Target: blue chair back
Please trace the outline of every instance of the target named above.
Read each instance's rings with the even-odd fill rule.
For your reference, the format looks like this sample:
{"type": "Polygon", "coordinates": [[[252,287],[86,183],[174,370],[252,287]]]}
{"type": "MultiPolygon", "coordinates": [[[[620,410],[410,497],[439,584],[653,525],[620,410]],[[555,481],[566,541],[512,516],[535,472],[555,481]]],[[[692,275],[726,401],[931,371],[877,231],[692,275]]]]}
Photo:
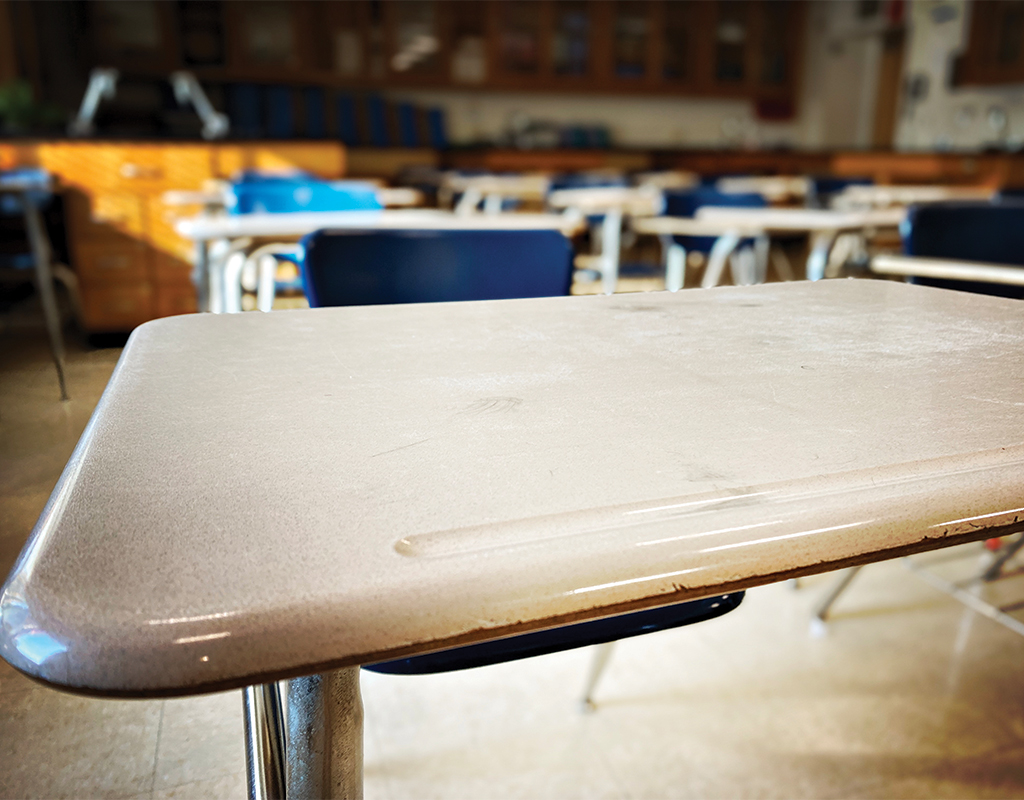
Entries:
{"type": "Polygon", "coordinates": [[[292,138],[295,134],[293,95],[291,86],[275,86],[265,87],[266,121],[265,130],[268,137],[281,139],[292,138]]]}
{"type": "Polygon", "coordinates": [[[813,176],[809,179],[809,188],[806,205],[812,208],[828,208],[833,198],[847,188],[853,186],[873,185],[874,181],[869,177],[851,177],[813,176]]]}
{"type": "Polygon", "coordinates": [[[446,119],[444,109],[434,107],[427,110],[428,145],[436,149],[447,149],[448,145],[446,119]]]}
{"type": "MultiPolygon", "coordinates": [[[[766,207],[768,203],[764,196],[756,193],[727,193],[719,191],[712,186],[702,185],[693,188],[681,190],[668,190],[664,192],[664,213],[668,216],[693,217],[699,208],[706,206],[752,207],[757,208],[766,207]]],[[[709,252],[716,241],[715,237],[675,236],[674,241],[690,251],[709,252]]]]}
{"type": "MultiPolygon", "coordinates": [[[[1024,267],[1024,201],[1007,199],[997,203],[979,202],[947,202],[911,206],[901,229],[905,254],[915,256],[988,262],[1024,267]]],[[[914,283],[1007,297],[1024,298],[1024,287],[995,284],[923,278],[913,278],[914,283]]]]}
{"type": "Polygon", "coordinates": [[[351,146],[361,145],[357,121],[356,102],[352,94],[340,93],[337,98],[337,127],[339,139],[345,144],[351,146]]]}
{"type": "MultiPolygon", "coordinates": [[[[50,186],[50,174],[41,168],[23,167],[0,172],[0,185],[15,183],[33,186],[26,191],[24,196],[32,203],[38,207],[42,207],[52,200],[53,196],[50,186]]],[[[0,213],[7,215],[22,215],[21,199],[13,195],[0,195],[0,213]]]]}
{"type": "Polygon", "coordinates": [[[264,99],[262,87],[254,84],[234,84],[228,86],[228,115],[230,119],[232,135],[250,138],[261,137],[264,133],[264,99]]]}
{"type": "Polygon", "coordinates": [[[420,141],[418,117],[416,107],[410,103],[399,103],[396,108],[398,126],[399,142],[401,146],[413,148],[420,146],[420,141]]]}
{"type": "Polygon", "coordinates": [[[550,191],[566,189],[612,187],[624,187],[629,185],[628,179],[624,176],[596,173],[581,172],[577,173],[566,173],[553,176],[550,183],[550,191]]]}
{"type": "Polygon", "coordinates": [[[573,252],[567,237],[553,230],[329,230],[316,232],[303,239],[305,256],[302,266],[303,280],[311,307],[506,299],[566,295],[570,289],[573,267],[573,252]]]}
{"type": "Polygon", "coordinates": [[[307,87],[303,92],[305,111],[305,135],[310,138],[327,138],[326,108],[326,95],[324,89],[319,87],[307,87]]]}
{"type": "MultiPolygon", "coordinates": [[[[44,170],[36,168],[17,168],[0,173],[0,185],[16,183],[23,186],[31,187],[22,195],[0,194],[0,268],[29,270],[34,266],[35,262],[23,223],[23,199],[38,208],[45,211],[55,198],[50,187],[50,175],[44,170]]],[[[51,228],[50,221],[44,217],[43,221],[47,228],[51,228]]],[[[56,244],[59,240],[50,233],[51,240],[56,244]]]]}
{"type": "Polygon", "coordinates": [[[261,213],[281,213],[331,211],[377,210],[383,207],[372,184],[354,181],[339,181],[329,182],[289,176],[251,176],[247,179],[233,185],[226,198],[228,212],[232,214],[261,213]]]}
{"type": "Polygon", "coordinates": [[[387,106],[383,97],[377,94],[371,94],[366,97],[366,111],[368,124],[369,144],[375,147],[386,147],[392,144],[387,115],[387,106]]]}

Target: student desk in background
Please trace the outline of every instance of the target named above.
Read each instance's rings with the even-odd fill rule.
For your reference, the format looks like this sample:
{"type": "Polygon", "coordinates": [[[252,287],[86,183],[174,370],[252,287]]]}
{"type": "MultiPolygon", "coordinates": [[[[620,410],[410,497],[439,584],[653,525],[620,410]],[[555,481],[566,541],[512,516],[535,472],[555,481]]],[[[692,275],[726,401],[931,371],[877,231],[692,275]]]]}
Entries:
{"type": "Polygon", "coordinates": [[[794,282],[693,292],[324,309],[270,314],[190,315],[151,322],[138,328],[2,594],[0,651],[11,664],[39,680],[75,692],[116,698],[190,695],[291,678],[310,701],[289,700],[291,777],[312,794],[358,793],[362,765],[357,666],[710,595],[1018,531],[1022,528],[1024,306],[1014,301],[880,281],[794,282]],[[309,778],[310,748],[335,766],[309,778]]]}
{"type": "Polygon", "coordinates": [[[330,229],[501,230],[526,230],[549,229],[559,230],[569,236],[584,228],[584,221],[579,214],[535,214],[457,215],[447,211],[424,209],[392,210],[201,215],[179,220],[175,226],[178,234],[196,243],[196,280],[200,310],[222,311],[225,294],[224,265],[233,242],[256,239],[277,239],[296,240],[316,230],[330,229]],[[213,253],[211,243],[222,242],[221,253],[213,253]]]}

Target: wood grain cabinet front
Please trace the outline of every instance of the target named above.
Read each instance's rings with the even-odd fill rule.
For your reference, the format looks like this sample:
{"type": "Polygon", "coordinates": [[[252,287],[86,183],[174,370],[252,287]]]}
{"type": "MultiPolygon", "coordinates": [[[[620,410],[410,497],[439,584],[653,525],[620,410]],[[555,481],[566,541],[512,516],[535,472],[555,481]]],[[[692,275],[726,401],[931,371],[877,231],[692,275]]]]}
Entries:
{"type": "Polygon", "coordinates": [[[156,317],[154,302],[154,292],[151,283],[111,284],[93,284],[82,282],[81,293],[83,324],[89,332],[115,332],[128,331],[141,324],[156,317]]]}

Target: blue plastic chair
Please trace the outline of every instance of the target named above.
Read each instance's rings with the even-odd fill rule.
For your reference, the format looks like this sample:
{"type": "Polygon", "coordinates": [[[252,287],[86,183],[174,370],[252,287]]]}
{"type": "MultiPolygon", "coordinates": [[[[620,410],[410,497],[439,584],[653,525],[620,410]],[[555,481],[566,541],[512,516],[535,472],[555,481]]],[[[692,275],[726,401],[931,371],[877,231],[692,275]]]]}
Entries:
{"type": "Polygon", "coordinates": [[[303,239],[303,280],[311,307],[502,299],[567,295],[572,281],[572,247],[559,231],[484,230],[330,230],[316,232],[303,239]]]}
{"type": "MultiPolygon", "coordinates": [[[[304,238],[303,278],[312,307],[518,298],[568,294],[572,275],[573,252],[567,238],[555,231],[408,230],[404,231],[319,231],[304,238]]],[[[736,593],[615,616],[367,666],[372,671],[396,674],[425,674],[472,668],[590,645],[600,645],[589,677],[584,702],[592,706],[591,696],[609,656],[612,643],[621,638],[682,626],[720,616],[740,605],[744,592],[736,593]]]]}
{"type": "Polygon", "coordinates": [[[61,400],[69,400],[64,371],[65,350],[60,317],[53,286],[54,277],[60,280],[68,290],[73,302],[77,308],[76,282],[73,275],[67,268],[53,264],[52,247],[41,212],[53,201],[50,175],[41,169],[25,168],[0,173],[0,187],[9,190],[0,193],[0,217],[19,218],[23,221],[12,238],[5,237],[4,247],[0,248],[0,267],[21,283],[21,274],[31,271],[40,298],[61,394],[61,400]]]}
{"type": "Polygon", "coordinates": [[[357,146],[363,143],[360,138],[357,121],[356,102],[353,95],[346,93],[339,93],[336,104],[338,137],[345,144],[351,146],[357,146]]]}
{"type": "Polygon", "coordinates": [[[264,96],[263,87],[253,84],[229,84],[228,91],[228,113],[230,120],[232,134],[246,138],[257,138],[264,135],[264,96]]]}
{"type": "Polygon", "coordinates": [[[446,118],[444,110],[440,108],[435,107],[427,110],[427,121],[428,143],[432,148],[444,150],[448,148],[448,144],[446,118]]]}
{"type": "Polygon", "coordinates": [[[267,118],[265,128],[267,135],[272,138],[283,139],[291,138],[295,135],[294,110],[292,91],[290,86],[267,86],[264,91],[267,118]]]}
{"type": "MultiPolygon", "coordinates": [[[[1024,267],[1024,200],[1010,198],[993,203],[983,202],[948,202],[911,206],[901,229],[905,254],[915,256],[986,262],[1024,267]]],[[[915,277],[910,282],[937,287],[1005,297],[1024,299],[1024,287],[1000,284],[915,277]]]]}
{"type": "MultiPolygon", "coordinates": [[[[383,208],[373,184],[356,181],[323,181],[307,173],[297,170],[286,175],[248,170],[240,174],[225,195],[226,209],[231,214],[360,211],[375,211],[383,208]]],[[[264,245],[249,257],[258,262],[260,277],[258,282],[257,305],[261,310],[270,310],[278,291],[302,288],[297,281],[278,281],[273,274],[273,262],[263,263],[264,256],[272,256],[278,260],[295,260],[291,255],[296,246],[290,245],[264,245]]],[[[241,308],[241,288],[239,282],[245,271],[245,260],[222,263],[226,310],[237,310],[241,308]]]]}
{"type": "Polygon", "coordinates": [[[874,185],[874,181],[869,177],[844,177],[822,176],[810,176],[809,181],[809,189],[805,204],[811,208],[829,208],[833,199],[850,186],[874,185]]]}
{"type": "MultiPolygon", "coordinates": [[[[664,215],[692,218],[700,207],[707,206],[750,207],[759,208],[766,207],[768,203],[764,196],[754,193],[724,193],[711,186],[703,184],[694,188],[679,190],[665,190],[664,195],[664,215]]],[[[671,292],[680,289],[684,286],[685,264],[687,252],[697,252],[708,256],[718,239],[714,237],[677,235],[661,237],[665,253],[666,286],[671,292]]],[[[740,243],[741,248],[751,246],[752,239],[740,243]]]]}
{"type": "Polygon", "coordinates": [[[305,111],[305,136],[318,139],[327,137],[326,106],[326,95],[324,89],[320,87],[306,87],[303,92],[305,111]]]}

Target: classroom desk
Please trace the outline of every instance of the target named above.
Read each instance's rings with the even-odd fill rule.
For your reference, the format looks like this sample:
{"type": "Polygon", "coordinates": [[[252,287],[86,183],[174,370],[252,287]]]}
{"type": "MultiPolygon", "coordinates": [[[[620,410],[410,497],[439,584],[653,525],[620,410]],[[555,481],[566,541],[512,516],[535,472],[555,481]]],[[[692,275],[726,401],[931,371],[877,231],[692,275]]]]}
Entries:
{"type": "Polygon", "coordinates": [[[833,199],[832,204],[835,209],[844,210],[872,208],[878,209],[893,206],[904,206],[920,203],[930,203],[954,200],[990,200],[995,193],[993,188],[987,187],[924,185],[916,186],[852,185],[847,187],[833,199]]]}
{"type": "Polygon", "coordinates": [[[541,203],[547,195],[550,185],[550,178],[543,174],[503,174],[465,175],[458,173],[448,173],[442,178],[441,191],[448,203],[455,193],[463,193],[455,209],[458,213],[474,213],[482,201],[484,213],[501,214],[503,200],[507,198],[541,203]]]}
{"type": "Polygon", "coordinates": [[[716,183],[717,190],[726,193],[749,193],[762,194],[770,203],[779,203],[797,201],[802,201],[808,196],[811,180],[804,176],[734,176],[719,179],[716,183]]]}
{"type": "Polygon", "coordinates": [[[811,246],[806,265],[806,278],[815,281],[824,277],[829,255],[837,236],[841,233],[883,228],[898,228],[906,214],[905,208],[899,207],[858,211],[788,208],[747,208],[706,206],[697,210],[696,219],[731,228],[734,234],[741,236],[747,231],[761,231],[769,233],[799,233],[811,236],[811,246]]]}
{"type": "Polygon", "coordinates": [[[318,212],[203,215],[178,220],[174,227],[180,235],[196,243],[196,280],[200,310],[222,311],[227,289],[224,284],[224,264],[232,249],[232,242],[256,239],[281,239],[294,240],[319,229],[354,229],[521,230],[556,229],[570,236],[584,228],[584,220],[579,214],[543,214],[457,215],[447,211],[428,209],[318,212]],[[220,254],[211,254],[211,243],[220,243],[220,254]]]}
{"type": "Polygon", "coordinates": [[[656,186],[645,185],[634,187],[588,187],[558,190],[551,193],[548,198],[548,205],[555,209],[562,209],[601,218],[599,224],[594,227],[592,235],[601,242],[601,261],[602,287],[605,294],[612,294],[616,291],[620,261],[620,250],[623,219],[628,216],[648,216],[661,213],[664,203],[662,190],[656,186]]]}
{"type": "Polygon", "coordinates": [[[1024,391],[1018,376],[1024,347],[1024,306],[1015,301],[890,282],[852,280],[790,283],[690,292],[325,309],[242,315],[187,315],[150,322],[138,328],[0,597],[0,654],[20,671],[59,688],[96,696],[174,697],[290,679],[289,747],[343,752],[342,779],[351,795],[359,784],[358,672],[355,666],[734,590],[1009,533],[1024,528],[1020,491],[1024,454],[1024,391]],[[337,718],[326,732],[314,722],[324,712],[337,718]]]}

